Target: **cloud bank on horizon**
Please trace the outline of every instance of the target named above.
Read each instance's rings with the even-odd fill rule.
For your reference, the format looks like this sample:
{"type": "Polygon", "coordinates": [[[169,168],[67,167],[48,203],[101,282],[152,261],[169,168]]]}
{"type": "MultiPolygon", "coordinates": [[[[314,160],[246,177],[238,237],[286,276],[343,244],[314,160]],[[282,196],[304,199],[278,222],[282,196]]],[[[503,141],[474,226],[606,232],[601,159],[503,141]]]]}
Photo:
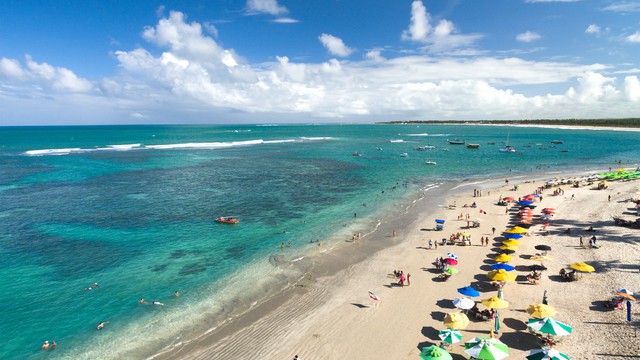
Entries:
{"type": "MultiPolygon", "coordinates": [[[[0,125],[53,124],[157,123],[362,122],[423,119],[446,120],[559,118],[619,118],[640,116],[640,65],[632,60],[640,58],[640,28],[615,26],[617,19],[640,13],[640,3],[630,1],[604,1],[591,11],[602,16],[602,23],[593,20],[572,24],[573,30],[553,32],[553,27],[535,27],[536,21],[504,24],[473,24],[472,19],[482,4],[463,2],[452,8],[438,8],[438,14],[427,10],[432,1],[413,0],[410,5],[402,3],[393,4],[405,22],[395,25],[397,41],[388,45],[349,39],[363,39],[328,21],[323,27],[311,26],[304,33],[295,28],[313,20],[297,14],[293,3],[287,7],[276,0],[248,0],[243,5],[242,16],[269,28],[280,27],[273,36],[293,36],[302,33],[316,34],[303,41],[325,52],[314,57],[291,46],[286,53],[267,53],[262,61],[250,60],[256,56],[234,50],[231,41],[221,41],[226,23],[195,20],[182,11],[157,8],[161,15],[156,24],[139,29],[137,47],[112,51],[117,66],[106,76],[92,78],[78,73],[64,64],[50,64],[47,59],[25,54],[23,58],[0,56],[0,125]],[[550,51],[549,47],[560,48],[578,38],[582,49],[588,43],[588,52],[550,51]],[[491,38],[509,35],[509,40],[496,41],[491,38]]],[[[541,18],[553,19],[569,8],[595,7],[594,3],[566,0],[523,0],[517,6],[541,18]]],[[[363,28],[352,32],[368,32],[363,28]]]]}

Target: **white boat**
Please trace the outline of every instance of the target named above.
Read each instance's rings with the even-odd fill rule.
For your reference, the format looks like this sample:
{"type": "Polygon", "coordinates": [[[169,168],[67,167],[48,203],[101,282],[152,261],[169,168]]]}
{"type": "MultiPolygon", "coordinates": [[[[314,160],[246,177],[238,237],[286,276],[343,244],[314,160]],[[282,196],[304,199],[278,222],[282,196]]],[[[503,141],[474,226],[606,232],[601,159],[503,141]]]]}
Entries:
{"type": "Polygon", "coordinates": [[[554,144],[563,144],[563,141],[559,140],[552,140],[551,143],[554,144]]]}
{"type": "Polygon", "coordinates": [[[426,161],[425,164],[430,165],[436,165],[438,164],[434,161],[428,160],[430,161],[426,161]]]}
{"type": "Polygon", "coordinates": [[[431,149],[435,149],[435,146],[429,145],[425,145],[427,146],[419,146],[415,148],[416,150],[423,151],[431,149]]]}
{"type": "Polygon", "coordinates": [[[362,156],[361,153],[357,152],[355,152],[351,155],[354,156],[358,157],[362,156]]]}
{"type": "Polygon", "coordinates": [[[448,143],[454,145],[464,145],[465,143],[465,141],[457,138],[452,140],[447,139],[448,143]]]}
{"type": "Polygon", "coordinates": [[[404,152],[406,153],[402,153],[401,152],[400,157],[408,157],[409,156],[408,153],[404,152]]]}
{"type": "Polygon", "coordinates": [[[510,133],[508,133],[506,144],[504,148],[499,149],[500,151],[505,152],[509,152],[516,153],[517,151],[514,147],[509,145],[509,139],[510,133]]]}

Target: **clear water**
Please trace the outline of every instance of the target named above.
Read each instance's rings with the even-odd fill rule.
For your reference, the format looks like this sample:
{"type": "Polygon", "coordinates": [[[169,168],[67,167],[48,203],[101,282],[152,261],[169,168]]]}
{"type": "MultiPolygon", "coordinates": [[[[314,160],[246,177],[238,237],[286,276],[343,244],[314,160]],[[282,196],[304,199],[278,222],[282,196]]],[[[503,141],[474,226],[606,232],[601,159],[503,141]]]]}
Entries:
{"type": "Polygon", "coordinates": [[[492,177],[501,178],[523,173],[606,168],[618,161],[634,167],[640,156],[639,133],[629,132],[437,125],[310,125],[302,126],[133,126],[0,128],[0,294],[0,359],[145,357],[194,333],[215,326],[237,306],[249,304],[271,288],[296,280],[301,270],[283,265],[304,256],[316,245],[309,241],[322,240],[329,249],[357,229],[370,229],[387,207],[407,200],[407,195],[430,184],[492,177]],[[446,139],[457,136],[481,145],[479,150],[447,144],[446,139]],[[235,214],[241,225],[232,226],[215,223],[214,217],[235,214]],[[46,340],[55,340],[59,345],[57,350],[44,353],[38,348],[46,340]],[[522,153],[518,154],[499,152],[506,139],[522,153]],[[139,298],[164,302],[165,306],[139,305],[139,298]],[[431,144],[437,149],[418,151],[414,147],[431,144]],[[105,330],[97,331],[96,324],[108,320],[105,330]],[[96,281],[99,289],[84,290],[96,281]],[[553,145],[551,140],[563,140],[565,144],[553,145]],[[424,165],[427,160],[437,161],[437,165],[424,165]],[[282,241],[293,246],[280,249],[282,241]],[[172,296],[175,290],[182,292],[179,298],[172,296]]]}

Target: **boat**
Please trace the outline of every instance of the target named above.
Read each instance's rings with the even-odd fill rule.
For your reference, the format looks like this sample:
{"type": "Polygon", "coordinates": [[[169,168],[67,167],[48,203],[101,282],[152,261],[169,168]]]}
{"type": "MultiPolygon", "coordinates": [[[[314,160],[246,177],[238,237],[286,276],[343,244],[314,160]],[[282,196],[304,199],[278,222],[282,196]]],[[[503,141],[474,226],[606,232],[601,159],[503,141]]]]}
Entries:
{"type": "Polygon", "coordinates": [[[429,145],[425,146],[419,146],[415,148],[416,150],[423,151],[431,149],[435,149],[435,146],[429,145]]]}
{"type": "Polygon", "coordinates": [[[408,157],[408,153],[404,152],[406,153],[402,153],[401,152],[400,157],[408,157]]]}
{"type": "Polygon", "coordinates": [[[498,149],[503,152],[507,152],[516,153],[517,151],[514,147],[509,145],[509,139],[510,133],[508,133],[506,144],[504,148],[498,149]]]}
{"type": "Polygon", "coordinates": [[[480,144],[476,144],[468,143],[467,146],[467,148],[474,149],[476,149],[480,147],[480,144]]]}
{"type": "Polygon", "coordinates": [[[434,161],[428,160],[430,161],[426,161],[425,164],[430,165],[436,165],[438,164],[434,161]]]}
{"type": "Polygon", "coordinates": [[[237,224],[240,222],[233,216],[222,216],[215,219],[217,222],[229,224],[237,224]]]}
{"type": "Polygon", "coordinates": [[[354,156],[358,157],[363,155],[360,154],[362,153],[356,152],[355,152],[351,155],[354,156]]]}
{"type": "Polygon", "coordinates": [[[559,140],[552,140],[551,143],[554,144],[563,144],[563,141],[559,140]]]}
{"type": "Polygon", "coordinates": [[[456,138],[456,139],[451,140],[447,139],[448,143],[454,145],[464,145],[465,143],[465,141],[464,140],[460,140],[456,138]]]}

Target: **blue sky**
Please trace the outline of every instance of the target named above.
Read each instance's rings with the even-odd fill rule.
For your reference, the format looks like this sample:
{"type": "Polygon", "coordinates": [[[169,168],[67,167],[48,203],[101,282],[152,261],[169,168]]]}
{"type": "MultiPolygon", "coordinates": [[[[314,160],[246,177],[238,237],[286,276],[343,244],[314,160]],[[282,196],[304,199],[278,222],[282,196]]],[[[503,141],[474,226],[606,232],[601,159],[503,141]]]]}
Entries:
{"type": "Polygon", "coordinates": [[[640,117],[640,0],[346,0],[306,1],[269,0],[171,1],[86,1],[4,0],[0,2],[0,125],[65,124],[329,122],[362,122],[421,119],[445,120],[640,117]]]}

